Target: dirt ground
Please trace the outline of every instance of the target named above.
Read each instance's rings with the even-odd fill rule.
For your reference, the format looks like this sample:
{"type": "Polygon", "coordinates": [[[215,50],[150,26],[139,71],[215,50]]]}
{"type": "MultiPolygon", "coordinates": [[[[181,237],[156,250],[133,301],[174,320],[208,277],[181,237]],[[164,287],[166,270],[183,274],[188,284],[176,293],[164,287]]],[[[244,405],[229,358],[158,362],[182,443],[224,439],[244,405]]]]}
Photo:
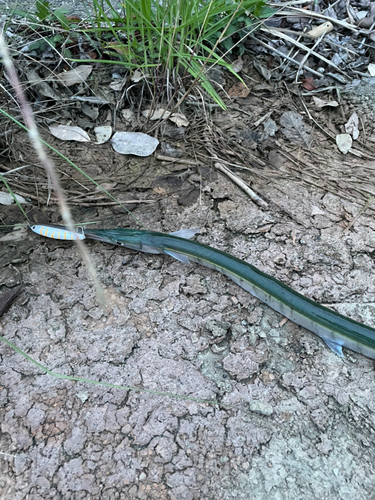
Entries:
{"type": "MultiPolygon", "coordinates": [[[[1,335],[55,373],[221,402],[217,405],[104,387],[53,378],[0,342],[1,378],[0,495],[2,499],[166,499],[171,500],[258,499],[374,499],[375,372],[374,361],[346,349],[343,359],[336,355],[315,335],[288,321],[222,275],[198,265],[185,265],[166,256],[142,254],[95,242],[87,244],[107,296],[107,308],[98,307],[94,287],[74,244],[42,238],[24,228],[0,237],[0,284],[2,289],[21,283],[24,291],[0,320],[1,335]]],[[[268,208],[260,208],[225,177],[211,169],[194,169],[194,160],[188,174],[197,194],[184,202],[171,178],[171,165],[151,160],[124,160],[107,146],[62,145],[90,175],[102,175],[110,164],[118,177],[125,177],[123,198],[153,199],[153,204],[134,204],[134,213],[148,228],[165,232],[192,227],[200,227],[199,241],[230,253],[250,263],[311,298],[370,326],[375,326],[375,212],[334,192],[329,182],[361,168],[366,178],[371,179],[366,160],[347,155],[344,162],[334,146],[321,140],[315,150],[324,160],[316,163],[318,179],[314,185],[305,182],[310,170],[297,174],[291,163],[275,169],[275,177],[247,174],[254,190],[268,202],[268,208]]],[[[90,204],[73,209],[77,221],[102,220],[102,227],[136,226],[127,215],[90,204]]],[[[179,169],[186,174],[187,166],[173,167],[176,177],[179,169]]],[[[48,217],[58,221],[56,210],[48,217]]],[[[235,113],[230,120],[242,120],[235,113]]]]}

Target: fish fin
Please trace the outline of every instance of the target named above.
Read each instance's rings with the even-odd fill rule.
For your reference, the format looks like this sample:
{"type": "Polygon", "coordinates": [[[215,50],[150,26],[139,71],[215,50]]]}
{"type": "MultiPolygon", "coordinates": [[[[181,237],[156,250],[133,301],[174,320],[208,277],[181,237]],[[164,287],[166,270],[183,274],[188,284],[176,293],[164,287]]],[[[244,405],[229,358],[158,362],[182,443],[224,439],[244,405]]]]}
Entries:
{"type": "Polygon", "coordinates": [[[184,229],[169,233],[170,235],[178,237],[185,239],[191,239],[201,230],[198,228],[192,228],[190,229],[184,229]]]}
{"type": "Polygon", "coordinates": [[[130,245],[124,245],[127,246],[129,248],[140,250],[145,253],[158,254],[162,253],[162,251],[156,247],[144,244],[142,244],[140,248],[139,244],[138,246],[135,245],[134,244],[132,248],[130,245]]]}
{"type": "Polygon", "coordinates": [[[164,254],[165,253],[176,259],[181,262],[185,263],[186,264],[190,264],[190,262],[187,256],[175,252],[164,250],[164,254]]]}
{"type": "Polygon", "coordinates": [[[331,340],[324,338],[323,339],[324,341],[329,348],[336,354],[341,357],[343,357],[342,346],[339,344],[331,340]]]}

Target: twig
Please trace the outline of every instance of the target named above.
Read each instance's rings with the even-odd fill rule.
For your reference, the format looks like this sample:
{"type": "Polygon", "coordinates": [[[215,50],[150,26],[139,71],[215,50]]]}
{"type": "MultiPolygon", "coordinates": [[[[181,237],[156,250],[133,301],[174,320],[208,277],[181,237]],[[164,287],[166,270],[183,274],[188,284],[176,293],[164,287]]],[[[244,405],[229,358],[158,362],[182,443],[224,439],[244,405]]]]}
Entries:
{"type": "MultiPolygon", "coordinates": [[[[292,58],[286,55],[279,51],[275,48],[270,45],[267,44],[258,38],[255,37],[251,35],[251,39],[252,38],[259,44],[272,51],[282,58],[286,59],[296,66],[300,66],[300,63],[292,58]]],[[[312,69],[308,66],[307,65],[303,65],[304,68],[313,74],[321,78],[322,74],[317,71],[312,69]]]]}
{"type": "Polygon", "coordinates": [[[236,184],[256,203],[264,208],[268,208],[268,204],[261,198],[250,188],[238,177],[226,167],[222,164],[217,161],[214,165],[216,169],[220,171],[226,175],[236,184]]]}
{"type": "MultiPolygon", "coordinates": [[[[284,11],[280,10],[274,13],[275,16],[294,16],[301,17],[302,14],[304,18],[305,17],[314,17],[319,19],[323,19],[339,25],[347,29],[354,31],[359,31],[357,26],[353,25],[349,23],[320,14],[312,11],[308,11],[303,9],[295,8],[290,6],[288,7],[293,10],[289,11],[284,11]]],[[[280,8],[280,4],[273,4],[269,4],[269,6],[273,7],[280,8]]]]}
{"type": "Polygon", "coordinates": [[[344,230],[343,233],[348,232],[349,230],[355,223],[358,219],[366,210],[371,204],[373,200],[373,196],[369,196],[368,199],[365,204],[359,211],[357,214],[348,225],[344,230]]]}
{"type": "Polygon", "coordinates": [[[306,53],[302,59],[300,63],[300,65],[296,73],[295,80],[295,82],[298,82],[298,78],[302,68],[304,64],[307,60],[309,56],[313,53],[315,53],[314,51],[315,49],[320,43],[324,37],[325,35],[325,33],[323,33],[311,48],[308,49],[306,53]]]}
{"type": "Polygon", "coordinates": [[[313,55],[327,64],[332,67],[337,71],[341,73],[346,76],[345,72],[340,69],[337,65],[333,63],[328,59],[316,52],[315,52],[296,40],[286,34],[270,28],[261,28],[261,30],[269,33],[280,38],[285,40],[301,49],[306,51],[313,55]]]}
{"type": "Polygon", "coordinates": [[[192,160],[190,160],[179,158],[170,157],[162,155],[157,155],[156,158],[157,160],[169,162],[173,163],[177,163],[189,165],[197,165],[197,163],[192,160]]]}

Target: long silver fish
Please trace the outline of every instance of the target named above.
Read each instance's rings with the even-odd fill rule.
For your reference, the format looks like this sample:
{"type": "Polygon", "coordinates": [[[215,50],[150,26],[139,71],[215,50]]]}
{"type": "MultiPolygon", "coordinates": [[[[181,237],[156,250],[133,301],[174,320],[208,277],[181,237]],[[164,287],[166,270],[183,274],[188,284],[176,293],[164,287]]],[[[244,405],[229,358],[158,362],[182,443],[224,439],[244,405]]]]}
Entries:
{"type": "Polygon", "coordinates": [[[221,272],[243,288],[284,316],[321,337],[324,341],[336,354],[343,356],[342,351],[343,346],[369,357],[375,360],[375,329],[348,318],[321,305],[307,298],[276,279],[264,273],[253,266],[229,254],[197,242],[188,241],[200,230],[196,229],[184,230],[169,234],[148,231],[119,228],[121,229],[87,230],[83,231],[86,238],[121,246],[148,253],[165,253],[184,263],[192,261],[221,272]]]}

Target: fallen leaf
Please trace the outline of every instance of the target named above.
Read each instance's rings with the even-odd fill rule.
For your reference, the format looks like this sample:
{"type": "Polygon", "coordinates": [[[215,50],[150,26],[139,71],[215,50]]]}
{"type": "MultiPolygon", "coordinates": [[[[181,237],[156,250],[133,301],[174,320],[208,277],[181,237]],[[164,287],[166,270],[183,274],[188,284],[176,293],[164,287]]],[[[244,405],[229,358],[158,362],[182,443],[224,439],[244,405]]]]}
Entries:
{"type": "Polygon", "coordinates": [[[311,133],[311,128],[304,123],[302,116],[295,112],[291,111],[287,111],[282,115],[280,119],[280,123],[284,128],[281,129],[281,131],[291,142],[306,146],[310,146],[312,142],[311,133]]]}
{"type": "Polygon", "coordinates": [[[238,72],[242,71],[244,63],[241,57],[238,57],[232,64],[232,70],[236,73],[240,73],[238,72]]]}
{"type": "Polygon", "coordinates": [[[171,115],[170,111],[161,108],[156,110],[151,109],[143,110],[142,115],[148,118],[153,121],[156,120],[162,119],[166,119],[171,115]]]}
{"type": "Polygon", "coordinates": [[[116,132],[111,140],[112,146],[115,151],[121,154],[131,154],[144,157],[152,154],[156,149],[159,143],[158,139],[155,138],[143,133],[137,132],[116,132]]]}
{"type": "Polygon", "coordinates": [[[347,154],[350,150],[352,145],[352,137],[348,134],[338,134],[336,137],[336,143],[338,147],[338,148],[343,154],[347,154]]]}
{"type": "Polygon", "coordinates": [[[271,80],[272,74],[270,70],[261,64],[256,60],[254,60],[254,68],[262,75],[265,80],[269,82],[271,80]]]}
{"type": "Polygon", "coordinates": [[[112,90],[117,91],[121,91],[126,83],[126,79],[125,78],[118,82],[113,82],[109,84],[109,86],[112,90]]]}
{"type": "Polygon", "coordinates": [[[317,88],[313,77],[307,77],[307,78],[302,80],[302,84],[303,88],[310,91],[318,89],[317,88]]]}
{"type": "Polygon", "coordinates": [[[109,192],[110,191],[114,189],[114,186],[115,188],[117,184],[116,182],[110,183],[109,182],[107,183],[103,182],[105,183],[101,183],[100,186],[96,186],[94,190],[95,191],[99,191],[99,192],[103,190],[103,189],[109,192]]]}
{"type": "Polygon", "coordinates": [[[131,79],[133,82],[137,83],[141,80],[149,76],[149,74],[145,74],[141,71],[137,69],[138,70],[135,70],[131,79]]]}
{"type": "Polygon", "coordinates": [[[110,126],[97,126],[99,127],[95,127],[94,131],[96,136],[96,143],[94,144],[103,144],[107,142],[110,138],[112,134],[112,127],[110,126]]]}
{"type": "Polygon", "coordinates": [[[169,117],[169,120],[173,122],[178,126],[176,127],[187,127],[189,124],[189,122],[185,115],[180,113],[175,113],[169,117]]]}
{"type": "Polygon", "coordinates": [[[87,116],[93,120],[95,120],[98,118],[99,114],[99,109],[96,107],[92,107],[85,103],[83,103],[81,108],[83,113],[87,116]]]}
{"type": "Polygon", "coordinates": [[[370,63],[367,68],[368,70],[368,71],[372,77],[375,76],[375,65],[374,63],[370,63]]]}
{"type": "Polygon", "coordinates": [[[274,136],[275,134],[278,130],[278,128],[276,124],[273,119],[268,118],[263,124],[264,128],[264,132],[266,133],[267,137],[270,136],[274,136]]]}
{"type": "Polygon", "coordinates": [[[348,121],[345,125],[345,129],[346,133],[351,135],[355,141],[359,136],[359,132],[358,128],[359,120],[357,113],[354,111],[348,121]]]}
{"type": "MultiPolygon", "coordinates": [[[[124,56],[129,56],[129,55],[131,52],[130,48],[126,45],[118,42],[108,42],[105,48],[108,49],[112,49],[116,51],[118,53],[124,56]]],[[[106,53],[108,53],[107,50],[106,53]]]]}
{"type": "Polygon", "coordinates": [[[249,95],[250,91],[250,90],[245,84],[241,82],[237,82],[236,84],[231,87],[228,91],[229,98],[230,97],[245,98],[249,95]]]}
{"type": "Polygon", "coordinates": [[[316,107],[321,108],[328,106],[331,107],[338,107],[339,105],[337,101],[327,101],[314,96],[313,97],[314,103],[316,107]]]}
{"type": "MultiPolygon", "coordinates": [[[[72,85],[84,82],[92,72],[93,66],[89,65],[80,65],[73,69],[56,75],[57,80],[61,83],[67,86],[72,86],[72,85]]],[[[53,77],[52,80],[56,80],[53,77]]]]}
{"type": "MultiPolygon", "coordinates": [[[[0,204],[3,205],[10,205],[16,202],[10,192],[0,192],[0,204]]],[[[22,196],[15,194],[14,195],[14,196],[20,204],[27,204],[28,202],[22,196]]]]}
{"type": "Polygon", "coordinates": [[[125,122],[130,122],[136,119],[135,116],[134,112],[129,108],[121,111],[121,114],[125,122]]]}
{"type": "Polygon", "coordinates": [[[103,96],[104,97],[96,96],[73,96],[69,99],[85,102],[88,102],[94,104],[110,104],[112,100],[110,100],[103,96]]]}
{"type": "Polygon", "coordinates": [[[51,134],[57,138],[64,141],[91,142],[90,138],[86,132],[82,128],[75,126],[59,125],[54,127],[50,126],[49,129],[51,134]]]}

